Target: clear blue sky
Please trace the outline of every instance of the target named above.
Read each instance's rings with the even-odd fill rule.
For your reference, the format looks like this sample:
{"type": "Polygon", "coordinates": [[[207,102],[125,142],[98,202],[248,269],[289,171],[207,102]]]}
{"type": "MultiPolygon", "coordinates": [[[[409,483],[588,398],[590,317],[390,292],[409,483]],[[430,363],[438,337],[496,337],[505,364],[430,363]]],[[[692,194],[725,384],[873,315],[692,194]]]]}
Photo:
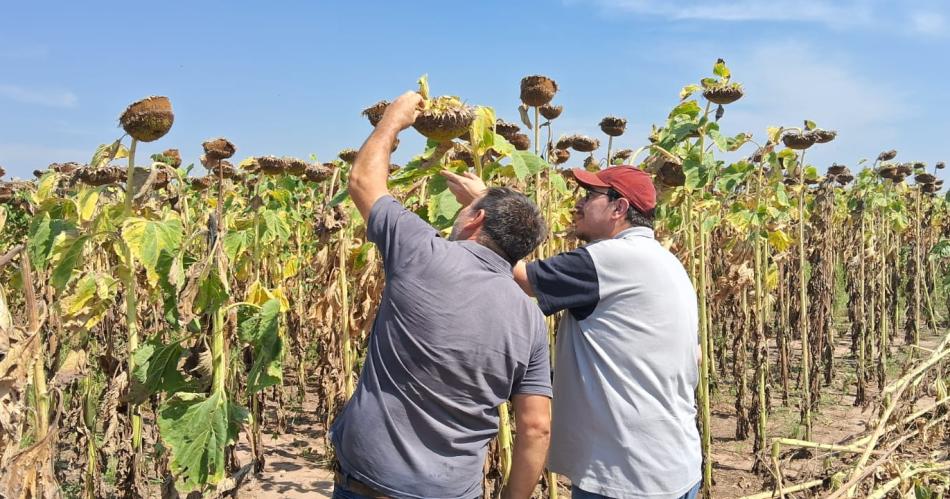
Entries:
{"type": "MultiPolygon", "coordinates": [[[[177,146],[188,161],[197,161],[203,139],[225,135],[238,146],[237,158],[266,154],[332,159],[342,147],[358,147],[370,129],[360,109],[413,87],[419,74],[429,73],[433,94],[457,94],[471,103],[492,105],[501,117],[516,121],[520,77],[538,72],[555,78],[562,89],[554,100],[566,107],[554,133],[580,132],[601,136],[596,123],[607,114],[625,116],[631,123],[619,146],[636,147],[645,143],[650,124],[662,122],[682,86],[707,75],[717,57],[724,58],[748,95],[728,108],[722,126],[728,132],[750,131],[759,139],[768,125],[799,125],[805,117],[839,132],[839,139],[809,154],[817,165],[826,166],[833,161],[849,164],[894,147],[902,160],[950,161],[950,92],[950,8],[941,1],[898,2],[831,0],[579,0],[518,2],[509,0],[456,2],[397,1],[347,2],[23,2],[3,1],[0,28],[0,161],[13,176],[25,177],[53,161],[88,161],[97,145],[118,138],[117,117],[129,103],[148,95],[169,95],[177,116],[170,134],[142,148],[146,154],[177,146]]],[[[410,129],[394,159],[401,162],[420,150],[422,141],[410,129]]]]}

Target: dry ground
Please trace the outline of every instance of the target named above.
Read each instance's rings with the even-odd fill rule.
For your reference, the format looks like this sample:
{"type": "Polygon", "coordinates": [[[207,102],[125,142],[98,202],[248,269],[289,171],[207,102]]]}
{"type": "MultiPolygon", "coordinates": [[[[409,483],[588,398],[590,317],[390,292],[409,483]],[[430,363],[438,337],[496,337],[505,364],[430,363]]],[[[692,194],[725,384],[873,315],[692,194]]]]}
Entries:
{"type": "MultiPolygon", "coordinates": [[[[323,427],[315,413],[316,393],[308,392],[302,406],[290,411],[286,433],[265,437],[267,462],[263,473],[249,478],[237,491],[237,497],[248,499],[306,498],[327,498],[332,495],[333,481],[332,472],[328,470],[323,427]]],[[[740,441],[735,439],[735,424],[734,393],[726,381],[715,395],[712,411],[713,453],[715,483],[712,496],[716,498],[735,498],[760,492],[770,487],[765,478],[752,473],[752,438],[740,441]]],[[[812,440],[827,443],[841,443],[865,432],[868,421],[873,418],[877,389],[874,384],[868,385],[868,397],[875,401],[868,407],[854,407],[853,364],[848,358],[848,339],[841,334],[836,352],[838,366],[834,383],[823,388],[823,404],[814,418],[812,440]]],[[[777,386],[773,392],[773,405],[769,423],[769,437],[799,437],[797,393],[791,394],[788,407],[783,406],[777,386]]],[[[829,456],[823,452],[784,460],[783,469],[786,484],[793,484],[813,477],[822,470],[829,456]]],[[[246,440],[241,443],[239,455],[242,462],[250,461],[246,440]]],[[[924,347],[937,344],[937,336],[929,335],[921,340],[924,347]]],[[[900,369],[897,361],[889,373],[889,380],[899,375],[900,369]]],[[[561,488],[563,497],[570,497],[566,479],[561,488]]],[[[894,359],[901,359],[903,355],[897,354],[894,359]]]]}

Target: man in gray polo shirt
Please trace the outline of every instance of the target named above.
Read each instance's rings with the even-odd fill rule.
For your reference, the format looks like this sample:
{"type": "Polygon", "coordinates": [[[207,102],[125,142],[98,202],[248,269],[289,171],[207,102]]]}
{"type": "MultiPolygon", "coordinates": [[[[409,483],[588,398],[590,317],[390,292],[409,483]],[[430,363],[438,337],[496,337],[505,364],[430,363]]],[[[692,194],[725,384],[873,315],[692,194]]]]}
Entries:
{"type": "MultiPolygon", "coordinates": [[[[588,245],[539,261],[516,266],[514,276],[526,292],[536,297],[545,315],[566,309],[558,330],[554,380],[553,421],[549,468],[572,479],[574,498],[601,497],[667,499],[692,498],[698,493],[701,481],[701,447],[695,419],[694,392],[698,382],[698,319],[696,295],[689,278],[679,261],[654,239],[652,223],[656,194],[649,174],[630,166],[613,166],[595,174],[576,168],[573,175],[585,192],[575,206],[574,232],[588,245]]],[[[476,194],[485,186],[470,176],[449,176],[452,189],[476,194]]]]}
{"type": "Polygon", "coordinates": [[[422,98],[412,91],[393,102],[359,152],[349,179],[349,193],[367,224],[367,239],[375,243],[381,253],[387,281],[369,340],[368,351],[356,391],[330,430],[340,467],[334,498],[378,497],[468,499],[480,496],[487,446],[498,430],[498,405],[512,400],[517,427],[512,466],[504,497],[528,499],[540,476],[549,442],[551,385],[545,322],[539,308],[512,281],[512,265],[532,251],[543,240],[546,229],[538,208],[519,192],[503,188],[489,190],[461,210],[449,240],[394,199],[387,191],[390,153],[397,134],[414,122],[422,98]]]}

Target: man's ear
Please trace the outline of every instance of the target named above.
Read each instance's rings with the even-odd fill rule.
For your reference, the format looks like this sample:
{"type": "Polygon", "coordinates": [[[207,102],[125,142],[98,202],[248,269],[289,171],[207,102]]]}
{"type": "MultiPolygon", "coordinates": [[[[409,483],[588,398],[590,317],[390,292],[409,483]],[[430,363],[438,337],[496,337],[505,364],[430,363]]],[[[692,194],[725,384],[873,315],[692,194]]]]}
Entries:
{"type": "Polygon", "coordinates": [[[617,201],[615,214],[619,215],[620,218],[625,218],[627,213],[630,206],[630,202],[624,198],[619,198],[617,201]]]}
{"type": "Polygon", "coordinates": [[[474,211],[471,219],[465,224],[466,228],[476,229],[481,227],[483,225],[485,218],[485,211],[482,209],[474,211]]]}

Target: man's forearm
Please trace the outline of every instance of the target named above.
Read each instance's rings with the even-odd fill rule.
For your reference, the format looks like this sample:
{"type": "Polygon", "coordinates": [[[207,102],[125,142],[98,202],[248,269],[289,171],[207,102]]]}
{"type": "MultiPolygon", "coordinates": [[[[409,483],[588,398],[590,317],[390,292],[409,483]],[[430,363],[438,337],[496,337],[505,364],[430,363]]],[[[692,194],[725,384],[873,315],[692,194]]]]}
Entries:
{"type": "Polygon", "coordinates": [[[351,197],[365,220],[369,216],[369,211],[376,200],[387,192],[387,182],[389,174],[391,152],[394,143],[399,132],[398,128],[385,122],[380,122],[373,132],[367,139],[362,146],[350,173],[348,186],[351,197]]]}
{"type": "Polygon", "coordinates": [[[508,482],[502,494],[503,499],[526,499],[530,497],[536,486],[543,470],[550,441],[550,436],[546,433],[540,434],[522,434],[516,435],[511,470],[508,482]]]}

